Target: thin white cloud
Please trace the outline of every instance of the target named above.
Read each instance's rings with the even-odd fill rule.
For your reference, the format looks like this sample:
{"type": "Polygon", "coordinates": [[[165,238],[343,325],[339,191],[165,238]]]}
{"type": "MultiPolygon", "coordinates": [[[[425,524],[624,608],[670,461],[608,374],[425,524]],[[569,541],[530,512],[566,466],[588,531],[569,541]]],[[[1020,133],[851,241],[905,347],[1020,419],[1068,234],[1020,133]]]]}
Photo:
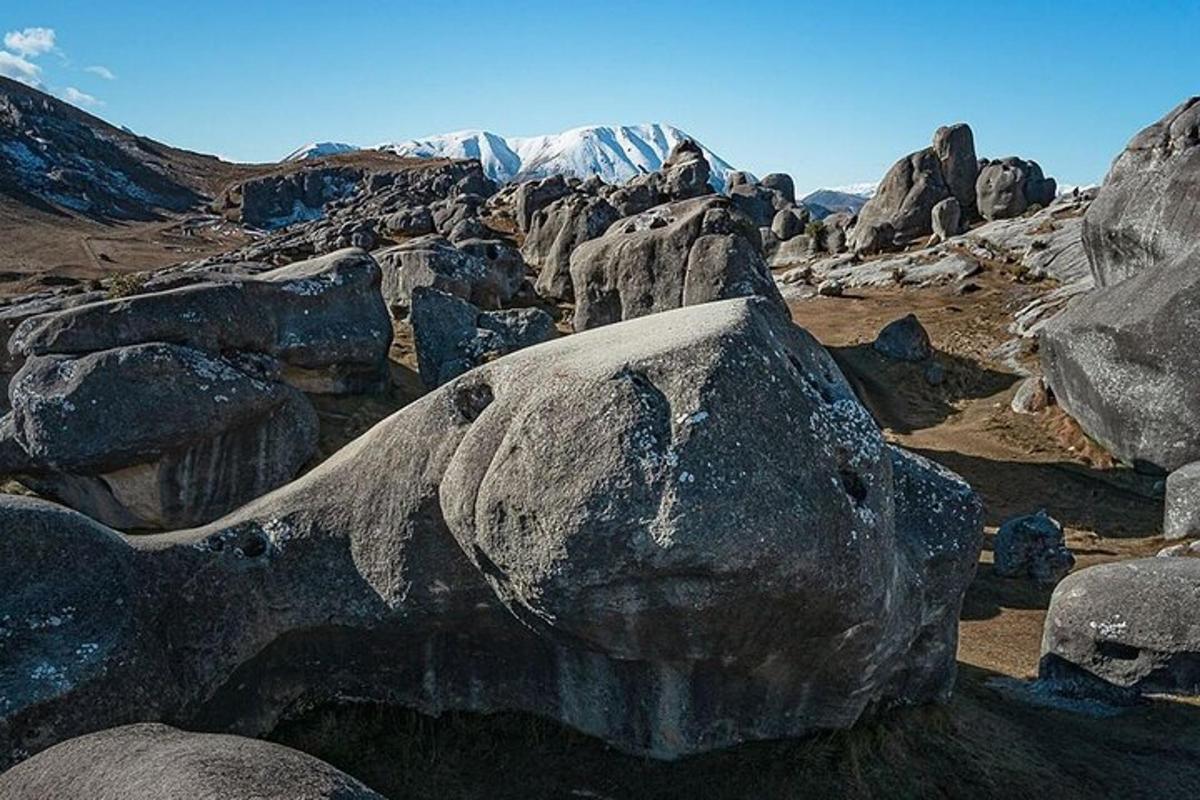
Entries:
{"type": "Polygon", "coordinates": [[[105,80],[111,81],[116,80],[116,76],[109,68],[99,65],[85,67],[84,71],[96,75],[105,80]]]}
{"type": "Polygon", "coordinates": [[[20,31],[10,31],[4,35],[4,46],[10,51],[26,58],[33,57],[54,50],[56,37],[54,29],[39,27],[30,27],[20,31]]]}
{"type": "Polygon", "coordinates": [[[0,76],[4,76],[37,88],[41,88],[41,68],[35,64],[21,57],[5,51],[0,51],[0,76]]]}
{"type": "Polygon", "coordinates": [[[63,99],[72,104],[77,106],[90,107],[96,107],[104,105],[102,101],[91,95],[81,91],[74,87],[67,87],[63,94],[63,99]]]}

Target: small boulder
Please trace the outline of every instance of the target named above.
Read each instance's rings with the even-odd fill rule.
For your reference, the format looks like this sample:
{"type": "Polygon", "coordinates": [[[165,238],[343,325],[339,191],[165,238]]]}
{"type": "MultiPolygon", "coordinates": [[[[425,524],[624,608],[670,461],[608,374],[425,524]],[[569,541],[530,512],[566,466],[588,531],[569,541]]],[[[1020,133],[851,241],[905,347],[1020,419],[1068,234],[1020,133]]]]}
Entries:
{"type": "Polygon", "coordinates": [[[555,201],[570,194],[572,189],[563,175],[554,175],[541,180],[527,181],[519,185],[516,191],[514,201],[516,222],[520,231],[524,233],[529,231],[535,214],[555,201]]]}
{"type": "Polygon", "coordinates": [[[1013,412],[1019,414],[1035,414],[1047,408],[1050,403],[1050,395],[1043,376],[1038,375],[1025,378],[1019,385],[1010,403],[1010,407],[1013,412]]]}
{"type": "Polygon", "coordinates": [[[434,232],[434,221],[428,206],[414,206],[416,207],[405,208],[386,217],[383,222],[384,229],[392,236],[409,237],[423,236],[434,232]]]}
{"type": "Polygon", "coordinates": [[[1193,462],[1170,473],[1166,480],[1166,489],[1164,523],[1164,536],[1168,539],[1178,539],[1188,537],[1200,536],[1200,462],[1193,462]]]}
{"type": "Polygon", "coordinates": [[[779,241],[787,241],[803,233],[809,220],[808,210],[801,207],[793,207],[778,211],[773,218],[770,229],[779,241]]]}
{"type": "Polygon", "coordinates": [[[933,233],[931,244],[943,242],[957,235],[961,232],[962,215],[959,201],[952,196],[936,204],[933,208],[931,214],[933,233]]]}
{"type": "Polygon", "coordinates": [[[777,191],[782,194],[784,199],[790,204],[795,204],[796,200],[795,189],[793,180],[790,175],[783,173],[770,173],[763,177],[759,183],[763,187],[777,191]]]}
{"type": "Polygon", "coordinates": [[[476,305],[487,308],[497,308],[510,299],[516,291],[508,265],[502,262],[493,263],[456,247],[443,237],[435,235],[418,238],[375,253],[383,272],[382,293],[393,318],[404,318],[409,313],[413,289],[419,286],[430,286],[460,297],[476,305]]]}
{"type": "Polygon", "coordinates": [[[1040,511],[1035,514],[1012,518],[1003,523],[996,534],[993,545],[994,563],[993,570],[996,575],[1008,578],[1029,578],[1044,584],[1054,584],[1070,572],[1075,562],[1074,556],[1066,545],[1062,526],[1044,511],[1040,511]]]}
{"type": "Polygon", "coordinates": [[[890,359],[913,362],[924,361],[932,356],[933,350],[928,334],[915,315],[909,314],[888,324],[881,330],[873,344],[875,350],[890,359]]]}

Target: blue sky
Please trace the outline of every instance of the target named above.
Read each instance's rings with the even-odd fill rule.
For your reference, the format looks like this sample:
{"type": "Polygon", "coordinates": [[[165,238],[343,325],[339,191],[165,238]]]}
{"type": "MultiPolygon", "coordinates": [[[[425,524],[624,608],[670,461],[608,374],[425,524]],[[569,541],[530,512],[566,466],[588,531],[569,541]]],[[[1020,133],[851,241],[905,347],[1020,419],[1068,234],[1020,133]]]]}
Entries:
{"type": "Polygon", "coordinates": [[[1136,131],[1200,89],[1200,2],[941,2],[610,2],[393,2],[161,2],[6,0],[0,6],[0,31],[13,33],[0,56],[0,74],[20,74],[112,121],[166,142],[239,160],[273,160],[309,140],[335,140],[369,144],[467,128],[483,128],[507,135],[548,133],[586,124],[673,123],[737,166],[756,172],[789,171],[804,189],[878,179],[896,157],[927,144],[935,126],[961,120],[972,124],[980,156],[1020,155],[1036,159],[1063,183],[1099,181],[1113,156],[1136,131]]]}

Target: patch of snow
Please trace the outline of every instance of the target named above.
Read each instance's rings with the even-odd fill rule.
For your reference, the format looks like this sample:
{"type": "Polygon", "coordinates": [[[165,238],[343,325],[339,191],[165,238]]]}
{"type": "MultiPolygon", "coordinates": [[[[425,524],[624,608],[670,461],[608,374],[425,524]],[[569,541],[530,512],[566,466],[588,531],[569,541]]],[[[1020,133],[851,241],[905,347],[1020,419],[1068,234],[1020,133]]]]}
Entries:
{"type": "Polygon", "coordinates": [[[314,142],[305,145],[295,150],[283,158],[282,162],[294,162],[351,152],[362,149],[350,144],[337,142],[314,142]]]}

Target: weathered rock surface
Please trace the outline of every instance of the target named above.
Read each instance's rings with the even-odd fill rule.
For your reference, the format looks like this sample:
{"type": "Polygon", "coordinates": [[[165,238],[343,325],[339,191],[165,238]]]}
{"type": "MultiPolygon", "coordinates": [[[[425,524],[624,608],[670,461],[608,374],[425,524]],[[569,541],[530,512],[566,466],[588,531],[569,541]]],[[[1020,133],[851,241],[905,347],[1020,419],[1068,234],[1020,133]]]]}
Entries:
{"type": "Polygon", "coordinates": [[[1074,567],[1075,558],[1066,545],[1062,525],[1043,511],[1037,513],[1008,519],[998,529],[993,543],[994,572],[1001,577],[1014,578],[1029,578],[1039,583],[1050,584],[1058,582],[1074,567]]]}
{"type": "Polygon", "coordinates": [[[783,173],[770,173],[762,178],[759,182],[763,187],[779,192],[787,203],[792,204],[796,204],[796,197],[794,183],[790,175],[783,173]]]}
{"type": "Polygon", "coordinates": [[[249,800],[385,800],[382,796],[318,759],[280,745],[236,736],[190,733],[159,724],[134,724],[93,733],[63,742],[0,775],[0,795],[9,800],[249,800]]]}
{"type": "Polygon", "coordinates": [[[589,197],[581,193],[573,193],[535,214],[530,230],[522,246],[522,253],[529,264],[539,270],[535,288],[539,296],[555,301],[568,301],[574,299],[570,273],[570,254],[583,242],[599,237],[619,219],[618,211],[605,199],[600,197],[589,197]]]}
{"type": "Polygon", "coordinates": [[[1200,253],[1168,268],[1143,270],[1116,285],[1077,296],[1063,312],[1043,326],[1039,336],[1039,352],[1045,376],[1058,403],[1094,438],[1122,460],[1168,472],[1200,459],[1200,388],[1197,347],[1200,342],[1200,253]]]}
{"type": "Polygon", "coordinates": [[[1200,602],[1200,558],[1147,558],[1090,567],[1066,577],[1055,590],[1047,614],[1042,643],[1040,676],[1072,685],[1076,691],[1096,693],[1104,697],[1127,697],[1131,695],[1160,692],[1180,694],[1200,694],[1200,602]]]}
{"type": "Polygon", "coordinates": [[[913,362],[924,361],[932,356],[933,350],[928,334],[915,315],[911,313],[888,324],[880,331],[872,347],[878,352],[890,359],[913,362]]]}
{"type": "Polygon", "coordinates": [[[1083,227],[1083,239],[1098,287],[1112,285],[1142,270],[1167,265],[1196,250],[1200,228],[1200,97],[1194,97],[1182,103],[1163,118],[1138,133],[1115,160],[1095,201],[1088,210],[1083,227]]]}
{"type": "MultiPolygon", "coordinates": [[[[901,159],[886,173],[875,194],[860,211],[851,239],[851,248],[857,251],[867,253],[889,249],[894,244],[909,241],[932,233],[932,208],[952,194],[942,174],[941,161],[938,153],[931,147],[911,154],[901,159]]],[[[949,158],[958,159],[954,154],[948,154],[949,158]]]]}
{"type": "Polygon", "coordinates": [[[931,220],[933,235],[931,242],[935,244],[946,241],[960,233],[963,219],[960,203],[955,197],[949,197],[934,205],[931,211],[931,220]]]}
{"type": "Polygon", "coordinates": [[[529,231],[534,215],[540,210],[571,193],[572,189],[563,175],[554,175],[544,179],[525,182],[518,185],[514,195],[515,216],[519,229],[524,232],[529,231]]]}
{"type": "Polygon", "coordinates": [[[1014,413],[1023,414],[1035,414],[1047,408],[1050,402],[1049,393],[1044,378],[1039,375],[1033,375],[1022,380],[1011,400],[1010,407],[1014,413]]]}
{"type": "Polygon", "coordinates": [[[269,355],[286,365],[284,376],[304,391],[358,391],[364,383],[377,383],[385,367],[393,332],[380,295],[381,271],[375,261],[363,251],[347,250],[253,275],[237,274],[222,276],[217,269],[204,274],[210,280],[169,290],[87,304],[23,320],[9,340],[9,351],[17,355],[82,354],[150,342],[179,344],[213,353],[239,351],[269,355]]]}
{"type": "Polygon", "coordinates": [[[1195,462],[1174,470],[1166,479],[1166,489],[1164,523],[1164,536],[1168,539],[1176,539],[1195,536],[1200,536],[1200,462],[1195,462]]]}
{"type": "Polygon", "coordinates": [[[619,221],[603,236],[580,245],[571,255],[570,268],[576,303],[574,327],[578,331],[679,307],[735,297],[760,295],[782,306],[782,299],[759,250],[758,232],[720,196],[711,196],[660,206],[635,217],[619,221]]]}
{"type": "Polygon", "coordinates": [[[483,311],[459,298],[429,287],[418,287],[414,292],[411,319],[420,374],[425,386],[436,387],[481,364],[522,348],[548,341],[557,335],[552,316],[540,309],[531,308],[496,311],[483,311]]]}
{"type": "Polygon", "coordinates": [[[932,146],[939,159],[943,179],[952,197],[958,204],[962,220],[966,222],[977,218],[976,188],[979,166],[971,128],[963,122],[941,127],[935,131],[932,146]]]}
{"type": "Polygon", "coordinates": [[[456,247],[443,237],[434,235],[417,238],[374,253],[383,272],[382,293],[390,313],[397,319],[406,317],[410,311],[413,291],[417,287],[428,286],[460,297],[478,306],[491,309],[498,308],[512,298],[524,277],[523,265],[504,259],[491,261],[456,247]]]}
{"type": "Polygon", "coordinates": [[[976,200],[980,214],[988,221],[1017,217],[1035,204],[1044,208],[1054,201],[1057,192],[1055,179],[1044,177],[1041,167],[1035,162],[1013,157],[982,162],[976,187],[976,200]]]}
{"type": "Polygon", "coordinates": [[[742,742],[849,726],[869,710],[942,699],[952,686],[958,605],[978,559],[982,512],[968,486],[938,467],[889,447],[823,348],[761,301],[740,299],[659,314],[565,338],[485,364],[406,407],[297,481],[204,528],[146,537],[124,537],[66,509],[27,498],[0,497],[0,617],[8,634],[0,637],[0,765],[6,766],[52,744],[100,727],[141,719],[254,736],[270,729],[290,710],[345,696],[420,708],[422,712],[521,710],[555,719],[630,751],[667,759],[742,742]]]}

